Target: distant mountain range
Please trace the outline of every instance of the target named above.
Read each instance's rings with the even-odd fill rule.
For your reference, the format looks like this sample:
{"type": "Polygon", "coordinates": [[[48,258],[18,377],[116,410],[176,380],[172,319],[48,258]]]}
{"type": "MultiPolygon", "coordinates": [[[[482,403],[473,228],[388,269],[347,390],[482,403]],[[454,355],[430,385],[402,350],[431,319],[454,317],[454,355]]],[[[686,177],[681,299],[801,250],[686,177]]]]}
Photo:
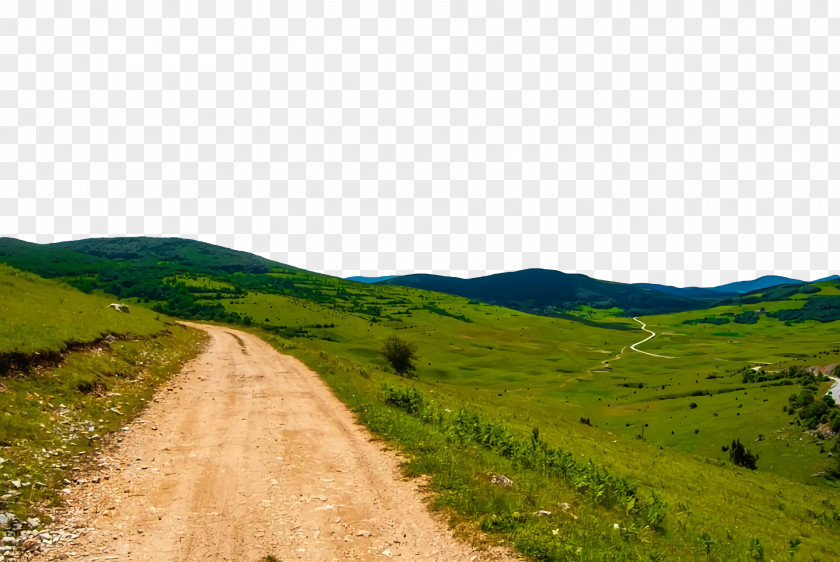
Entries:
{"type": "Polygon", "coordinates": [[[394,275],[392,276],[366,277],[367,276],[357,276],[347,277],[348,280],[360,282],[365,283],[376,283],[389,280],[398,277],[394,275]]]}
{"type": "Polygon", "coordinates": [[[641,283],[637,285],[676,295],[691,297],[719,298],[721,296],[728,296],[745,294],[754,291],[785,284],[803,284],[803,281],[787,277],[767,275],[753,280],[740,281],[709,288],[689,287],[684,288],[646,283],[641,283]]]}
{"type": "Polygon", "coordinates": [[[484,302],[539,314],[544,314],[573,309],[581,304],[598,308],[618,307],[631,313],[648,314],[687,310],[707,307],[712,299],[692,298],[668,293],[636,285],[602,281],[580,274],[569,274],[557,271],[541,269],[530,269],[521,271],[497,274],[471,279],[422,274],[402,276],[382,282],[384,284],[404,286],[457,295],[484,302]]]}
{"type": "MultiPolygon", "coordinates": [[[[404,286],[456,295],[492,304],[538,314],[556,313],[583,305],[599,308],[617,307],[632,315],[656,314],[707,308],[721,304],[736,304],[746,299],[749,294],[784,285],[790,285],[793,293],[797,293],[797,286],[807,286],[805,281],[779,276],[764,276],[754,280],[736,282],[710,288],[690,287],[683,288],[649,283],[628,284],[598,280],[581,274],[570,274],[546,269],[529,269],[521,271],[504,273],[469,279],[426,274],[416,274],[392,277],[378,282],[382,284],[404,286]]],[[[837,274],[813,282],[828,281],[838,279],[837,274]]]]}
{"type": "MultiPolygon", "coordinates": [[[[193,297],[185,290],[179,292],[163,280],[184,273],[204,275],[235,283],[239,292],[250,290],[277,291],[303,297],[311,290],[291,282],[292,277],[316,284],[337,283],[335,278],[286,265],[248,253],[191,240],[172,238],[138,237],[81,240],[49,244],[35,244],[11,238],[0,238],[0,262],[50,278],[59,277],[85,291],[100,290],[118,297],[132,297],[168,303],[167,312],[176,315],[192,314],[198,318],[198,307],[217,309],[193,297]]],[[[351,278],[365,283],[404,286],[462,296],[474,300],[538,314],[557,316],[583,305],[604,309],[615,307],[630,315],[647,315],[708,308],[723,305],[736,305],[787,298],[798,293],[815,294],[820,290],[811,284],[818,282],[838,283],[838,276],[834,275],[809,283],[785,277],[769,276],[709,288],[689,287],[684,288],[645,283],[629,284],[598,280],[584,275],[541,269],[529,269],[469,279],[426,274],[351,278]]]]}

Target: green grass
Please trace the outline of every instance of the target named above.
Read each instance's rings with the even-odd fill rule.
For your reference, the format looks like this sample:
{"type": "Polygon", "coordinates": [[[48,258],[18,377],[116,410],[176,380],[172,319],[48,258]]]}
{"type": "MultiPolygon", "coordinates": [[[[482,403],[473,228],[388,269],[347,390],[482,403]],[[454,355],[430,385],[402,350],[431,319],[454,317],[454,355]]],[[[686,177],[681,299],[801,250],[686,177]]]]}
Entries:
{"type": "Polygon", "coordinates": [[[371,430],[409,454],[408,475],[428,475],[436,496],[432,508],[447,510],[454,524],[470,523],[487,531],[490,541],[504,539],[537,559],[691,559],[704,556],[707,544],[713,559],[746,559],[756,538],[769,560],[786,555],[792,541],[803,541],[798,549],[802,558],[831,559],[840,529],[840,514],[834,491],[798,483],[771,473],[737,468],[726,463],[658,446],[560,418],[529,416],[502,408],[487,409],[443,391],[438,385],[420,380],[409,383],[389,373],[318,350],[313,341],[294,342],[266,336],[275,346],[295,355],[320,372],[335,391],[371,430]],[[622,502],[600,502],[585,482],[553,473],[538,462],[500,453],[500,448],[474,438],[464,438],[453,419],[475,420],[471,427],[497,427],[499,435],[508,435],[527,452],[535,426],[539,428],[539,443],[566,451],[576,466],[590,466],[594,473],[611,475],[636,487],[636,504],[628,510],[629,496],[622,502]],[[416,389],[417,399],[394,400],[382,383],[416,389]],[[655,497],[662,521],[656,526],[647,519],[646,502],[655,497]],[[511,489],[490,485],[491,474],[504,474],[516,483],[511,489]],[[548,518],[533,516],[540,509],[553,512],[548,518]],[[560,506],[570,504],[573,517],[560,506]]]}
{"type": "MultiPolygon", "coordinates": [[[[738,371],[744,366],[791,361],[791,354],[799,354],[801,365],[816,360],[814,355],[840,344],[834,325],[811,322],[789,327],[763,315],[756,324],[730,324],[740,331],[721,337],[718,326],[682,324],[684,320],[705,315],[707,311],[642,318],[659,335],[639,348],[676,359],[655,358],[626,349],[619,360],[615,358],[623,348],[647,336],[639,330],[605,330],[562,319],[538,317],[486,305],[471,305],[464,299],[434,295],[438,306],[472,321],[440,316],[420,307],[425,296],[418,291],[381,286],[378,300],[387,302],[402,299],[408,303],[384,307],[378,322],[368,316],[292,297],[252,293],[224,304],[230,310],[255,317],[255,322],[286,337],[300,334],[326,351],[378,368],[386,367],[376,350],[392,332],[417,343],[419,351],[418,378],[443,392],[492,411],[533,421],[560,418],[574,422],[585,416],[602,429],[629,437],[642,436],[649,442],[718,459],[728,458],[720,446],[736,437],[749,442],[761,435],[799,437],[799,432],[789,427],[790,417],[781,413],[792,388],[742,384],[738,371]],[[411,315],[395,315],[401,309],[411,309],[411,315]],[[700,406],[694,410],[687,406],[694,401],[700,406]]],[[[804,482],[815,482],[811,474],[823,471],[829,461],[816,445],[812,448],[795,447],[801,455],[789,458],[787,441],[762,441],[755,446],[765,450],[758,468],[777,472],[804,482]]],[[[713,314],[738,313],[745,309],[759,309],[760,305],[714,309],[713,314]]],[[[799,304],[785,301],[766,304],[768,310],[799,304]]],[[[618,317],[610,321],[636,323],[618,317]]]]}
{"type": "MultiPolygon", "coordinates": [[[[428,474],[437,495],[434,506],[449,511],[455,523],[487,528],[492,540],[505,539],[536,558],[640,558],[689,559],[710,553],[711,559],[744,559],[761,548],[767,558],[788,557],[791,541],[801,541],[796,557],[830,559],[839,531],[834,489],[812,474],[824,471],[833,461],[827,457],[834,441],[821,444],[808,436],[782,408],[794,388],[742,383],[739,369],[762,362],[773,370],[789,364],[828,364],[834,357],[822,354],[840,343],[834,324],[811,322],[790,326],[764,315],[754,324],[729,324],[732,336],[720,336],[720,326],[683,324],[684,319],[711,314],[738,314],[764,306],[769,311],[801,306],[801,301],[780,301],[642,318],[659,335],[639,348],[676,359],[649,357],[626,348],[648,335],[638,330],[609,330],[564,319],[540,317],[442,295],[392,287],[345,287],[336,282],[299,283],[298,290],[318,291],[322,300],[252,292],[224,302],[225,309],[253,317],[274,343],[318,370],[368,427],[411,455],[409,474],[428,474]],[[453,412],[465,407],[486,423],[502,424],[525,441],[536,426],[544,443],[573,453],[577,459],[636,483],[645,498],[660,494],[668,508],[662,531],[633,527],[626,513],[594,504],[569,485],[477,446],[448,440],[447,430],[385,405],[379,384],[396,380],[376,350],[390,333],[416,342],[420,353],[415,384],[426,400],[453,412]],[[721,447],[738,438],[760,456],[758,472],[734,467],[721,447]],[[530,514],[542,508],[556,513],[561,503],[570,503],[587,515],[571,518],[534,519],[530,514]],[[511,491],[488,485],[489,474],[501,472],[522,484],[511,491]],[[441,316],[425,307],[428,302],[450,314],[441,316]],[[594,427],[579,423],[587,417],[594,427]]],[[[630,319],[601,316],[603,323],[636,324],[630,319]]]]}
{"type": "Polygon", "coordinates": [[[146,336],[160,331],[164,326],[157,313],[136,306],[129,314],[118,312],[107,306],[115,300],[85,294],[57,282],[42,279],[33,274],[16,270],[0,263],[0,354],[7,353],[60,352],[65,350],[69,344],[82,344],[94,341],[108,334],[121,335],[146,336]]]}
{"type": "Polygon", "coordinates": [[[70,477],[108,433],[115,431],[141,411],[161,383],[179,370],[182,363],[195,356],[200,343],[207,337],[203,333],[174,324],[172,320],[135,306],[128,315],[106,307],[110,300],[84,294],[63,285],[0,266],[0,314],[4,320],[0,327],[0,351],[16,356],[10,368],[0,373],[0,487],[0,511],[12,511],[21,515],[37,512],[40,507],[59,503],[63,479],[70,477]],[[100,340],[106,333],[120,338],[110,343],[100,340]],[[37,360],[44,357],[51,359],[46,363],[37,360]]]}
{"type": "MultiPolygon", "coordinates": [[[[671,359],[636,353],[628,347],[648,336],[618,309],[598,310],[582,307],[561,317],[543,317],[409,288],[360,284],[228,255],[219,262],[201,248],[167,254],[158,247],[150,259],[134,241],[128,253],[109,251],[99,273],[63,254],[59,261],[46,261],[51,272],[83,288],[111,292],[128,301],[194,318],[243,324],[286,352],[296,355],[318,372],[371,430],[406,453],[408,474],[426,474],[437,495],[433,507],[447,511],[457,526],[486,534],[489,541],[506,540],[537,559],[747,559],[763,552],[764,559],[833,559],[840,529],[836,486],[826,478],[811,476],[828,470],[837,460],[836,439],[821,442],[799,426],[797,416],[784,411],[790,395],[802,391],[801,381],[789,386],[743,382],[743,369],[762,364],[767,372],[840,362],[840,333],[837,322],[805,321],[788,325],[767,314],[804,307],[812,298],[837,295],[838,283],[818,283],[819,292],[782,289],[732,299],[731,304],[713,309],[640,318],[659,335],[638,348],[671,359]],[[658,497],[665,517],[656,526],[625,497],[624,502],[602,503],[585,485],[543,461],[548,450],[568,453],[582,474],[607,474],[633,486],[639,503],[658,497]],[[418,346],[417,379],[409,384],[390,373],[378,350],[390,334],[413,341],[418,346]],[[757,471],[734,467],[722,447],[737,439],[759,456],[757,471]],[[390,399],[382,384],[416,389],[418,409],[390,399]],[[502,436],[523,454],[512,456],[481,432],[502,436]],[[491,474],[509,475],[516,486],[501,489],[489,483],[491,474]],[[685,323],[706,317],[727,318],[726,324],[685,323]],[[532,516],[539,508],[553,512],[551,517],[532,516]],[[577,519],[561,510],[566,502],[577,519]],[[201,249],[201,260],[189,261],[201,249]]],[[[829,384],[814,380],[819,395],[829,384]]]]}

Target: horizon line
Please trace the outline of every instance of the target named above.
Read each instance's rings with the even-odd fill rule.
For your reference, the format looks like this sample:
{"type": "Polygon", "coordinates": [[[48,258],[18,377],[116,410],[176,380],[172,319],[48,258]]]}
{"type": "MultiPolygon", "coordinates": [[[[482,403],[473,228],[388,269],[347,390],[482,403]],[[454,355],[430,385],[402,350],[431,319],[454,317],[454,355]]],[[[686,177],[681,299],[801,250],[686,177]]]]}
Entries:
{"type": "MultiPolygon", "coordinates": [[[[569,271],[538,266],[484,273],[463,277],[449,273],[436,273],[432,271],[412,271],[408,273],[378,273],[374,275],[365,274],[360,271],[358,274],[344,272],[338,273],[330,273],[279,261],[268,254],[250,250],[244,250],[223,244],[216,241],[211,242],[197,238],[193,238],[188,235],[154,234],[81,235],[70,234],[66,239],[56,235],[58,239],[47,242],[37,242],[16,236],[4,235],[0,239],[7,238],[40,245],[87,240],[118,238],[138,238],[187,240],[207,244],[253,255],[279,263],[318,274],[348,280],[352,277],[370,278],[385,277],[400,277],[410,275],[432,275],[466,280],[530,270],[539,270],[559,272],[568,275],[581,275],[601,281],[629,285],[651,284],[684,289],[710,289],[738,283],[754,281],[766,277],[782,277],[803,283],[814,283],[839,274],[826,270],[827,274],[812,280],[804,280],[771,271],[767,273],[761,273],[754,277],[721,283],[717,285],[706,286],[694,285],[683,286],[670,284],[666,282],[640,281],[620,281],[598,277],[593,274],[575,270],[569,271]]],[[[692,271],[708,271],[706,270],[690,270],[692,271]]],[[[653,271],[648,268],[647,273],[653,271]]]]}

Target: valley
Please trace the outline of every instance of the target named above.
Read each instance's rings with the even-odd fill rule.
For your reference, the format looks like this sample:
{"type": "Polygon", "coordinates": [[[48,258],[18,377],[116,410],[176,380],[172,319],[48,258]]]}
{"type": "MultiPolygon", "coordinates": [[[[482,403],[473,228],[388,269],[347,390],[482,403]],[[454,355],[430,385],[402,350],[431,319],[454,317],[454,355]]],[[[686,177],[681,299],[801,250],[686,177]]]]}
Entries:
{"type": "MultiPolygon", "coordinates": [[[[148,320],[150,334],[169,317],[229,325],[257,336],[316,371],[369,430],[408,456],[406,475],[425,477],[435,494],[430,507],[446,514],[453,525],[484,541],[503,541],[530,558],[738,559],[790,555],[830,559],[840,532],[840,509],[836,497],[840,450],[837,446],[838,408],[821,400],[835,381],[807,370],[840,363],[840,338],[836,302],[840,292],[837,280],[763,287],[751,292],[661,300],[657,290],[617,288],[619,297],[557,310],[529,302],[512,309],[484,302],[476,296],[458,296],[395,284],[395,278],[371,285],[325,276],[226,249],[175,239],[108,239],[38,246],[14,241],[0,243],[0,261],[27,274],[54,278],[88,293],[110,295],[103,301],[128,303],[133,313],[115,317],[137,330],[148,320]],[[416,344],[418,357],[412,379],[396,376],[378,350],[392,334],[416,344]],[[730,450],[736,440],[758,457],[756,471],[734,465],[730,450]],[[515,485],[498,488],[490,478],[504,473],[515,485]],[[661,311],[663,302],[670,302],[680,310],[661,311]]],[[[23,323],[4,332],[12,341],[24,333],[23,323]]],[[[25,313],[9,308],[4,318],[27,318],[25,313]]],[[[101,298],[73,291],[73,298],[101,298]]]]}

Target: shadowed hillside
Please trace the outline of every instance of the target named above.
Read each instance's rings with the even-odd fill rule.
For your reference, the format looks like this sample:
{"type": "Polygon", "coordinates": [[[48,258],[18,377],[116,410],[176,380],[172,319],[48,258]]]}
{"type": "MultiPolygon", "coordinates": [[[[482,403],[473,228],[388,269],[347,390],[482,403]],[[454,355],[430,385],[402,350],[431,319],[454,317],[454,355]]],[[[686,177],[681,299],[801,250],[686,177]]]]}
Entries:
{"type": "Polygon", "coordinates": [[[570,310],[582,305],[603,309],[616,307],[625,310],[629,315],[663,313],[705,308],[712,304],[713,299],[679,296],[640,286],[597,280],[581,274],[569,274],[557,271],[538,269],[529,269],[521,271],[504,273],[469,279],[423,274],[407,275],[384,281],[383,283],[457,295],[484,302],[537,314],[550,314],[557,311],[570,310]]]}

